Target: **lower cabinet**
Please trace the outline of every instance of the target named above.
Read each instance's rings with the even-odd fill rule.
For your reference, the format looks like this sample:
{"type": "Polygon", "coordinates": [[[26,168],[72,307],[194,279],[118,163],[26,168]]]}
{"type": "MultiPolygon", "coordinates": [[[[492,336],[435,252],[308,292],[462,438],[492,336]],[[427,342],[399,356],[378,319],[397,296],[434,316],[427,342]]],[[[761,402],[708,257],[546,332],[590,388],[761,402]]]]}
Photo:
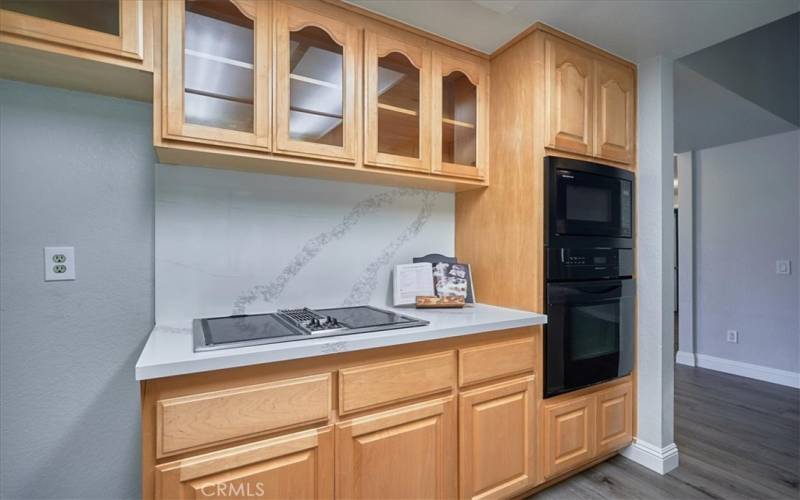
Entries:
{"type": "Polygon", "coordinates": [[[403,498],[425,499],[430,498],[454,498],[457,494],[457,441],[455,398],[451,396],[432,401],[411,405],[342,422],[336,424],[336,497],[351,499],[403,498]]]}
{"type": "Polygon", "coordinates": [[[464,392],[459,396],[460,482],[459,498],[487,499],[492,498],[504,498],[535,484],[535,430],[534,375],[464,392]]]}
{"type": "Polygon", "coordinates": [[[334,493],[333,462],[333,429],[329,426],[321,429],[299,432],[168,463],[155,467],[155,499],[197,499],[244,497],[294,499],[331,499],[334,493]]]}
{"type": "Polygon", "coordinates": [[[602,455],[627,445],[632,441],[632,398],[631,383],[626,383],[603,391],[597,394],[596,398],[597,414],[597,456],[602,455]]]}

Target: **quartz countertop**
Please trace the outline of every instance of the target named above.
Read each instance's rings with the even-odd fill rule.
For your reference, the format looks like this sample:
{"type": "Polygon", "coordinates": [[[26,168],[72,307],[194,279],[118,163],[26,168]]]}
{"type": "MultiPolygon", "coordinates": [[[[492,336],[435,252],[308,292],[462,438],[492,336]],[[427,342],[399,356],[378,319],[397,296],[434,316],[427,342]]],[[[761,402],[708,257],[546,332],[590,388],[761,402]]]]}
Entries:
{"type": "Polygon", "coordinates": [[[302,340],[201,352],[193,352],[192,319],[155,325],[136,363],[135,374],[137,380],[143,380],[311,357],[344,352],[392,346],[515,328],[545,324],[548,318],[542,314],[481,304],[476,304],[460,309],[431,309],[393,308],[380,305],[375,306],[428,321],[426,326],[302,340]]]}

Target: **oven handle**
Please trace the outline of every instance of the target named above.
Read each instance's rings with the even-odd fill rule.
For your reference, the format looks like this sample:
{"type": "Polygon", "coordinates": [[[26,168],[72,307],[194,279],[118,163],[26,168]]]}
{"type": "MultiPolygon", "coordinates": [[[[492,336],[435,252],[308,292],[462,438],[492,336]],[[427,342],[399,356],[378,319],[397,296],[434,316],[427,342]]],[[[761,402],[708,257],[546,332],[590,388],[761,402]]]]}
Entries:
{"type": "Polygon", "coordinates": [[[573,289],[584,293],[595,294],[605,294],[614,290],[622,288],[622,284],[613,285],[602,289],[590,288],[576,287],[573,289]]]}

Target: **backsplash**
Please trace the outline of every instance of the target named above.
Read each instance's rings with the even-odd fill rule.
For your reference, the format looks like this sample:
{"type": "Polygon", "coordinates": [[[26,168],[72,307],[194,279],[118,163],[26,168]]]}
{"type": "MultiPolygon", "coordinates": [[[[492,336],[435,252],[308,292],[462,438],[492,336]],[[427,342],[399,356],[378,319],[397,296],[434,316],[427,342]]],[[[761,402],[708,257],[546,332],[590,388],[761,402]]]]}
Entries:
{"type": "Polygon", "coordinates": [[[285,307],[309,306],[320,307],[370,303],[383,306],[391,301],[391,271],[394,265],[428,253],[454,254],[454,195],[447,193],[198,168],[156,165],[155,303],[157,323],[187,318],[266,312],[285,307]]]}

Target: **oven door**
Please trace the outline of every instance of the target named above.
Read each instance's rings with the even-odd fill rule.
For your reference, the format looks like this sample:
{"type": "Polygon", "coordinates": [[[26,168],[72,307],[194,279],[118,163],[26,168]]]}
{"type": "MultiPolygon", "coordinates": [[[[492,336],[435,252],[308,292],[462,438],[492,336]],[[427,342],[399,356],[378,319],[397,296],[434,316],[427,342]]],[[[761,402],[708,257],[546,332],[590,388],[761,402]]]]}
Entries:
{"type": "Polygon", "coordinates": [[[548,320],[545,339],[545,398],[631,373],[633,359],[634,283],[632,279],[578,282],[550,283],[547,286],[548,320]]]}
{"type": "Polygon", "coordinates": [[[575,236],[583,237],[587,236],[611,238],[632,238],[632,180],[574,170],[556,169],[554,173],[554,185],[552,189],[550,230],[554,237],[575,236]]]}

